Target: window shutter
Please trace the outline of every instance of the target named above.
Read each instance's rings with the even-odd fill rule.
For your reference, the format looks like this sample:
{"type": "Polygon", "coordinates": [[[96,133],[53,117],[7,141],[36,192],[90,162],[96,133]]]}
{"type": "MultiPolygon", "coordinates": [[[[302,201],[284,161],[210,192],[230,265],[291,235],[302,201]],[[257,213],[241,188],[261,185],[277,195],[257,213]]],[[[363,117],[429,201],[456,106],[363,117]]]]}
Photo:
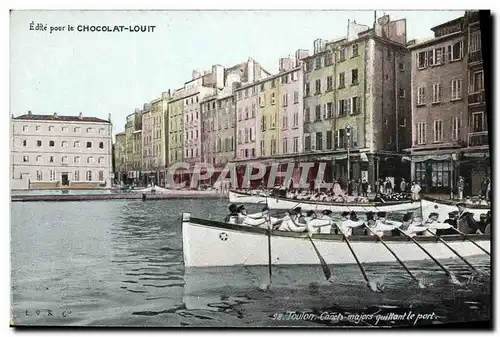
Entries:
{"type": "Polygon", "coordinates": [[[326,120],[327,118],[327,104],[324,104],[323,107],[323,119],[326,120]]]}
{"type": "Polygon", "coordinates": [[[316,137],[315,133],[311,133],[310,135],[311,145],[311,149],[314,150],[315,150],[316,146],[316,137]]]}
{"type": "Polygon", "coordinates": [[[356,147],[358,146],[357,142],[358,138],[358,130],[356,126],[353,127],[351,133],[352,131],[352,147],[356,147]]]}

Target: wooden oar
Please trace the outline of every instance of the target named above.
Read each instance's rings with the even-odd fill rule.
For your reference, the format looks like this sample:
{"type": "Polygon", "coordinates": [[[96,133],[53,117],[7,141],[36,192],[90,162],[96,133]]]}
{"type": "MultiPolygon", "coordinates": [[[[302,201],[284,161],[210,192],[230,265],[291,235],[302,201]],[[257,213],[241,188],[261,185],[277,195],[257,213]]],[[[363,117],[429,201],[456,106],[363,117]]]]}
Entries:
{"type": "Polygon", "coordinates": [[[447,247],[456,255],[465,263],[472,269],[476,272],[478,272],[478,270],[472,265],[462,256],[455,250],[445,241],[439,236],[432,233],[429,229],[425,230],[430,233],[433,237],[435,237],[442,243],[447,247]]]}
{"type": "Polygon", "coordinates": [[[315,244],[310,235],[308,235],[308,237],[318,257],[320,261],[321,266],[326,279],[327,280],[329,280],[331,277],[332,276],[331,271],[326,262],[317,248],[315,244]]]}
{"type": "Polygon", "coordinates": [[[367,285],[372,291],[377,292],[382,292],[382,289],[377,285],[371,286],[373,285],[368,278],[365,270],[358,258],[352,247],[350,242],[346,235],[344,234],[341,228],[337,225],[337,227],[347,245],[355,260],[360,269],[361,272],[367,284],[367,285]]]}
{"type": "Polygon", "coordinates": [[[449,227],[461,235],[466,239],[469,241],[484,252],[489,256],[490,256],[490,252],[489,252],[482,247],[478,244],[469,238],[468,235],[460,231],[452,226],[453,227],[449,227]]]}
{"type": "MultiPolygon", "coordinates": [[[[395,258],[401,265],[405,270],[419,285],[419,287],[423,288],[425,287],[421,281],[416,278],[403,262],[396,254],[385,242],[381,237],[378,237],[378,239],[387,249],[395,258]]],[[[367,224],[365,222],[364,226],[372,233],[376,236],[377,236],[367,224]]]]}
{"type": "Polygon", "coordinates": [[[451,273],[436,259],[423,247],[418,243],[415,239],[408,235],[403,231],[399,228],[397,228],[398,231],[405,236],[415,243],[423,252],[427,255],[444,271],[447,276],[452,277],[451,273]]]}

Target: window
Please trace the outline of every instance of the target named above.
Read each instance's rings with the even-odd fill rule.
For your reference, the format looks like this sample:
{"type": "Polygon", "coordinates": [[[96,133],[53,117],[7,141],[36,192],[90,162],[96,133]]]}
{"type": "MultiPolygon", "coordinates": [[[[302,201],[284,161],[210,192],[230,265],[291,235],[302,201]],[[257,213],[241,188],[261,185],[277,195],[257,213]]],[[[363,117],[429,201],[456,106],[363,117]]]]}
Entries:
{"type": "Polygon", "coordinates": [[[77,148],[81,147],[80,146],[80,142],[79,141],[75,141],[74,143],[74,147],[77,148]]]}
{"type": "Polygon", "coordinates": [[[445,47],[441,47],[436,49],[428,51],[429,55],[428,54],[429,65],[431,66],[435,66],[439,65],[444,64],[445,47]]]}
{"type": "Polygon", "coordinates": [[[484,116],[483,112],[476,112],[472,114],[472,132],[480,132],[484,131],[485,127],[484,126],[484,116]]]}
{"type": "Polygon", "coordinates": [[[321,105],[316,105],[315,108],[315,121],[317,121],[321,120],[321,105]]]}
{"type": "Polygon", "coordinates": [[[248,96],[248,88],[244,90],[244,95],[246,99],[248,96]]]}
{"type": "Polygon", "coordinates": [[[54,126],[49,126],[48,128],[48,132],[49,130],[50,132],[54,130],[54,126]]]}
{"type": "Polygon", "coordinates": [[[340,129],[338,130],[337,131],[337,148],[345,148],[346,146],[345,130],[344,129],[340,129]]]}
{"type": "Polygon", "coordinates": [[[459,41],[452,45],[448,46],[448,59],[451,61],[456,61],[461,59],[463,54],[463,41],[459,41]]]}
{"type": "Polygon", "coordinates": [[[28,161],[29,163],[29,156],[23,156],[23,162],[27,163],[28,161]]]}
{"type": "Polygon", "coordinates": [[[90,155],[87,159],[87,163],[94,163],[94,158],[91,156],[90,155]]]}
{"type": "Polygon", "coordinates": [[[433,99],[432,103],[440,103],[441,101],[442,96],[441,92],[441,88],[440,83],[437,83],[433,84],[433,99]]]}
{"type": "Polygon", "coordinates": [[[435,120],[434,123],[434,142],[442,142],[443,140],[443,135],[442,120],[435,120]]]}
{"type": "Polygon", "coordinates": [[[326,91],[331,91],[333,88],[332,89],[333,85],[333,81],[332,76],[328,76],[327,79],[327,87],[326,91]]]}
{"type": "Polygon", "coordinates": [[[261,131],[266,131],[266,115],[262,115],[261,122],[261,131]]]}
{"type": "Polygon", "coordinates": [[[481,49],[481,37],[480,30],[478,30],[471,33],[469,39],[469,52],[473,52],[480,51],[481,49]]]}
{"type": "Polygon", "coordinates": [[[298,111],[295,111],[293,114],[293,125],[294,129],[296,127],[298,127],[298,111]]]}
{"type": "Polygon", "coordinates": [[[332,132],[333,131],[329,130],[327,131],[326,132],[326,150],[331,150],[332,148],[333,143],[332,142],[332,132]]]}
{"type": "Polygon", "coordinates": [[[357,85],[358,83],[358,69],[352,69],[351,72],[351,77],[352,83],[350,84],[354,85],[357,85]]]}
{"type": "Polygon", "coordinates": [[[358,56],[358,44],[354,44],[353,46],[352,44],[352,57],[354,57],[358,56]]]}
{"type": "Polygon", "coordinates": [[[315,60],[315,69],[320,69],[322,65],[322,61],[321,57],[316,57],[315,60]]]}
{"type": "Polygon", "coordinates": [[[42,171],[37,171],[36,175],[37,177],[37,181],[42,181],[43,179],[42,171]]]}
{"type": "Polygon", "coordinates": [[[329,51],[325,56],[325,66],[329,66],[333,64],[333,57],[331,53],[329,51]]]}
{"type": "Polygon", "coordinates": [[[49,142],[49,147],[54,147],[55,146],[55,142],[51,140],[49,142]]]}
{"type": "Polygon", "coordinates": [[[333,104],[334,103],[330,102],[326,104],[327,112],[327,118],[333,118],[333,104]]]}
{"type": "Polygon", "coordinates": [[[42,145],[42,141],[41,140],[37,140],[37,147],[41,147],[42,145]]]}
{"type": "Polygon", "coordinates": [[[283,96],[283,106],[287,106],[288,104],[288,94],[285,93],[283,96]]]}
{"type": "Polygon", "coordinates": [[[405,98],[405,89],[401,89],[400,87],[399,92],[399,97],[401,98],[405,98]]]}
{"type": "Polygon", "coordinates": [[[316,150],[321,150],[319,151],[323,150],[322,145],[323,145],[322,136],[322,132],[316,132],[316,150]]]}
{"type": "Polygon", "coordinates": [[[404,62],[399,62],[399,63],[398,67],[399,71],[405,71],[405,66],[404,62]]]}
{"type": "Polygon", "coordinates": [[[483,71],[477,71],[479,72],[474,72],[472,75],[472,91],[470,90],[468,90],[472,93],[478,93],[484,90],[484,84],[483,71]]]}
{"type": "Polygon", "coordinates": [[[352,110],[351,114],[355,114],[360,113],[360,106],[361,108],[360,101],[360,97],[353,97],[352,100],[352,110]]]}
{"type": "Polygon", "coordinates": [[[318,78],[315,82],[315,93],[316,95],[321,93],[321,80],[319,79],[318,78]]]}
{"type": "Polygon", "coordinates": [[[293,140],[293,151],[294,153],[298,153],[299,151],[299,137],[294,137],[293,140]]]}
{"type": "Polygon", "coordinates": [[[305,83],[305,94],[304,94],[306,97],[310,95],[310,83],[305,83]]]}
{"type": "Polygon", "coordinates": [[[310,151],[311,149],[311,137],[308,135],[306,135],[304,139],[304,143],[305,151],[310,151]]]}
{"type": "Polygon", "coordinates": [[[26,147],[27,145],[27,140],[22,140],[22,146],[26,147]]]}
{"type": "Polygon", "coordinates": [[[105,133],[105,129],[104,128],[100,128],[99,130],[99,134],[102,135],[106,134],[105,133]]]}
{"type": "Polygon", "coordinates": [[[304,122],[310,122],[310,109],[308,106],[305,110],[304,115],[304,122]]]}
{"type": "Polygon", "coordinates": [[[104,157],[99,157],[98,160],[99,165],[100,164],[104,164],[104,157]]]}
{"type": "Polygon", "coordinates": [[[462,80],[460,79],[455,79],[451,80],[451,100],[457,100],[461,99],[461,93],[462,87],[461,89],[462,80]]]}
{"type": "Polygon", "coordinates": [[[297,81],[298,79],[298,73],[297,71],[293,71],[291,77],[292,75],[292,81],[297,81]]]}
{"type": "Polygon", "coordinates": [[[417,126],[417,144],[421,145],[426,143],[426,124],[422,122],[419,122],[417,126]]]}
{"type": "Polygon", "coordinates": [[[417,62],[417,68],[419,69],[423,69],[427,67],[427,52],[420,52],[418,53],[417,62]]]}
{"type": "Polygon", "coordinates": [[[74,181],[80,181],[79,171],[75,171],[74,174],[74,181]]]}
{"type": "Polygon", "coordinates": [[[86,129],[87,134],[88,133],[91,133],[92,131],[92,127],[91,129],[90,127],[86,129]]]}
{"type": "Polygon", "coordinates": [[[74,130],[75,133],[79,133],[81,130],[81,128],[79,127],[75,127],[74,130]]]}
{"type": "Polygon", "coordinates": [[[297,104],[299,101],[299,93],[298,91],[294,91],[293,96],[294,104],[297,104]]]}
{"type": "Polygon", "coordinates": [[[345,74],[346,73],[342,72],[340,73],[339,74],[339,88],[344,88],[345,86],[345,74]]]}
{"type": "Polygon", "coordinates": [[[92,142],[86,142],[86,148],[91,148],[92,146],[92,142]]]}
{"type": "Polygon", "coordinates": [[[458,140],[460,135],[460,120],[458,117],[454,117],[452,120],[452,124],[451,137],[452,140],[458,140]]]}
{"type": "Polygon", "coordinates": [[[80,156],[75,156],[74,159],[74,163],[80,163],[80,156]]]}
{"type": "Polygon", "coordinates": [[[423,87],[419,87],[417,91],[417,106],[424,105],[425,105],[425,88],[423,87]]]}
{"type": "Polygon", "coordinates": [[[265,83],[262,83],[260,87],[261,91],[264,91],[265,89],[265,83]]]}
{"type": "Polygon", "coordinates": [[[283,140],[283,149],[282,153],[286,154],[287,152],[288,154],[288,140],[289,139],[285,138],[283,140]]]}
{"type": "Polygon", "coordinates": [[[261,156],[265,156],[266,155],[265,152],[265,141],[263,138],[260,142],[260,148],[261,156]]]}
{"type": "Polygon", "coordinates": [[[36,162],[39,163],[43,162],[42,161],[42,156],[40,155],[39,154],[36,158],[36,162]]]}
{"type": "Polygon", "coordinates": [[[64,164],[68,164],[68,157],[67,156],[63,156],[61,161],[63,165],[64,164]]]}
{"type": "Polygon", "coordinates": [[[342,100],[339,100],[339,103],[338,116],[341,117],[345,116],[350,113],[350,99],[346,99],[342,100]]]}
{"type": "Polygon", "coordinates": [[[23,128],[23,132],[27,132],[29,129],[27,125],[24,125],[23,128]]]}
{"type": "Polygon", "coordinates": [[[339,58],[341,62],[345,60],[346,58],[346,52],[345,48],[341,48],[343,49],[340,49],[339,54],[339,58]]]}
{"type": "Polygon", "coordinates": [[[37,125],[35,128],[36,132],[42,131],[41,130],[41,126],[37,125]]]}
{"type": "Polygon", "coordinates": [[[275,88],[275,79],[272,79],[271,82],[271,88],[275,88]]]}
{"type": "Polygon", "coordinates": [[[86,175],[87,181],[92,181],[92,171],[88,170],[90,171],[87,171],[86,175]]]}
{"type": "Polygon", "coordinates": [[[286,115],[283,115],[282,122],[282,129],[285,130],[288,128],[288,120],[286,115]]]}
{"type": "Polygon", "coordinates": [[[51,170],[49,171],[50,181],[55,181],[56,179],[56,172],[55,170],[51,170]]]}
{"type": "Polygon", "coordinates": [[[304,71],[306,72],[310,72],[312,70],[313,62],[312,64],[313,60],[311,59],[309,59],[305,61],[304,66],[304,71]]]}
{"type": "Polygon", "coordinates": [[[271,103],[273,106],[276,102],[275,97],[275,93],[271,93],[271,103]]]}
{"type": "Polygon", "coordinates": [[[49,162],[52,163],[54,163],[54,156],[50,156],[49,158],[49,162]]]}
{"type": "Polygon", "coordinates": [[[68,142],[66,141],[62,141],[61,143],[61,147],[65,148],[68,147],[68,142]]]}

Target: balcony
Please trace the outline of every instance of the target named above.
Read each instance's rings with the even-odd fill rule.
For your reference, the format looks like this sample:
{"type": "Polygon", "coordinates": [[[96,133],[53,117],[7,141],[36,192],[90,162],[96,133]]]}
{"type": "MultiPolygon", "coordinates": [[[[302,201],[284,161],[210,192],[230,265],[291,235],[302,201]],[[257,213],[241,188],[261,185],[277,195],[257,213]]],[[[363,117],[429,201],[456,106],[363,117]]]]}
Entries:
{"type": "Polygon", "coordinates": [[[479,132],[469,133],[469,147],[488,146],[489,142],[488,131],[481,131],[483,132],[479,132]]]}
{"type": "Polygon", "coordinates": [[[479,51],[470,52],[469,55],[468,63],[470,64],[473,63],[478,63],[482,62],[482,50],[477,50],[479,51]]]}
{"type": "Polygon", "coordinates": [[[485,103],[485,94],[484,90],[479,91],[481,92],[473,93],[469,93],[468,98],[468,103],[469,105],[485,103]]]}

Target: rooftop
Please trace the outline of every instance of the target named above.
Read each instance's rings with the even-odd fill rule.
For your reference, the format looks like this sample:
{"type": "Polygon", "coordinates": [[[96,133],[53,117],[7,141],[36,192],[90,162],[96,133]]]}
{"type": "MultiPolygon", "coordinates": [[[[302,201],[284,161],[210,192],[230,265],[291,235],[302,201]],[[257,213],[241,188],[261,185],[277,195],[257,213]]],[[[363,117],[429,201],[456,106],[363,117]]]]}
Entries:
{"type": "Polygon", "coordinates": [[[47,115],[38,114],[34,114],[30,113],[12,118],[18,120],[27,120],[50,121],[56,121],[79,122],[88,122],[107,123],[111,123],[110,121],[95,117],[88,117],[80,115],[81,116],[63,116],[55,114],[47,115]]]}

